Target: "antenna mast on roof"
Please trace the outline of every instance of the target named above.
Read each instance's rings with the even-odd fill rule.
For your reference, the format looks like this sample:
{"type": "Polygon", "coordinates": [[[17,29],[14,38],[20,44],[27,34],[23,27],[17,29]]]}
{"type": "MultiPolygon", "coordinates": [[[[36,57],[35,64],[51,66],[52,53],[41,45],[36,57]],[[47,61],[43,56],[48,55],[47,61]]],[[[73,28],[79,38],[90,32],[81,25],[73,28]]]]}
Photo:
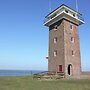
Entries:
{"type": "Polygon", "coordinates": [[[49,12],[51,12],[51,0],[49,0],[49,12]]]}
{"type": "Polygon", "coordinates": [[[76,0],[76,10],[78,13],[78,0],[76,0]]]}

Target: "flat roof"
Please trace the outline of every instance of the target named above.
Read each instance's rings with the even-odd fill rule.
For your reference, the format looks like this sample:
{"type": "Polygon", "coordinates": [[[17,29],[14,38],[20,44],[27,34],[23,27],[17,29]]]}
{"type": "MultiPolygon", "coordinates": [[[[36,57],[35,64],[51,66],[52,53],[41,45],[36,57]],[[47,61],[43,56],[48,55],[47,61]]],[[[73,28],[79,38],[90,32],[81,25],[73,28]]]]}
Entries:
{"type": "Polygon", "coordinates": [[[46,16],[45,15],[45,19],[47,17],[52,13],[58,9],[63,6],[65,6],[70,9],[79,14],[81,15],[83,14],[81,14],[75,10],[68,6],[64,4],[63,4],[51,12],[46,16]]]}

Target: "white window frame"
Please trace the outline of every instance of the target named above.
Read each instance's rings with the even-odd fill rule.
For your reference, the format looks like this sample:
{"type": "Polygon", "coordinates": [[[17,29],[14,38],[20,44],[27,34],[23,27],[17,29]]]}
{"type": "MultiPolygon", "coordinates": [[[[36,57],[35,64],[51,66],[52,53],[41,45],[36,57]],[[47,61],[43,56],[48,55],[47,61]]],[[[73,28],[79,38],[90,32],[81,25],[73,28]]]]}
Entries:
{"type": "Polygon", "coordinates": [[[57,50],[55,50],[54,53],[54,57],[58,56],[57,55],[57,50]]]}
{"type": "Polygon", "coordinates": [[[73,37],[71,37],[71,42],[74,43],[75,42],[75,38],[73,37]]]}
{"type": "Polygon", "coordinates": [[[57,37],[54,37],[54,43],[57,43],[57,37]]]}

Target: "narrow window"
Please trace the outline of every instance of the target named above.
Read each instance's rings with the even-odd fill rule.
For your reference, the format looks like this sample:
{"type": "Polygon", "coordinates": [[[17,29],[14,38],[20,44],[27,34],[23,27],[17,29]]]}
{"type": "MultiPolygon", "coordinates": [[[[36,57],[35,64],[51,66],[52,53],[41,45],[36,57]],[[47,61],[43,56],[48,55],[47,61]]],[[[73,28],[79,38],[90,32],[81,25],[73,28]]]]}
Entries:
{"type": "Polygon", "coordinates": [[[75,17],[75,14],[72,15],[75,17]]]}
{"type": "Polygon", "coordinates": [[[70,25],[70,29],[73,29],[73,25],[70,25]]]}
{"type": "Polygon", "coordinates": [[[58,14],[55,14],[51,16],[51,19],[57,15],[58,14]]]}
{"type": "Polygon", "coordinates": [[[54,55],[56,58],[57,54],[57,51],[54,51],[54,55]]]}
{"type": "Polygon", "coordinates": [[[54,38],[54,43],[57,43],[57,37],[54,38]]]}
{"type": "Polygon", "coordinates": [[[72,55],[73,57],[75,53],[72,49],[72,55]]]}
{"type": "Polygon", "coordinates": [[[65,10],[66,13],[68,13],[68,10],[65,10]]]}
{"type": "Polygon", "coordinates": [[[74,43],[74,37],[71,37],[71,42],[74,43]]]}
{"type": "Polygon", "coordinates": [[[57,25],[55,25],[54,28],[54,30],[57,30],[57,25]]]}

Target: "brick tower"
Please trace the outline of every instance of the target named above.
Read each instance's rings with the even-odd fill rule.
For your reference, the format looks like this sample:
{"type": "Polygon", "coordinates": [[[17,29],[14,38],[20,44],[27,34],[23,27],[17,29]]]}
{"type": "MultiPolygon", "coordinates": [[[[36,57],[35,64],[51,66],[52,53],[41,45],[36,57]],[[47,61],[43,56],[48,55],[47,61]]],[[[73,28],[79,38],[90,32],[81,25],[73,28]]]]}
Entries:
{"type": "Polygon", "coordinates": [[[44,25],[49,27],[49,45],[48,62],[48,69],[49,71],[62,72],[64,73],[66,78],[70,77],[79,78],[80,76],[81,70],[81,66],[80,51],[78,30],[78,26],[84,23],[84,22],[85,21],[80,18],[81,14],[67,6],[63,4],[62,5],[50,13],[46,16],[47,20],[44,24],[44,25]]]}

